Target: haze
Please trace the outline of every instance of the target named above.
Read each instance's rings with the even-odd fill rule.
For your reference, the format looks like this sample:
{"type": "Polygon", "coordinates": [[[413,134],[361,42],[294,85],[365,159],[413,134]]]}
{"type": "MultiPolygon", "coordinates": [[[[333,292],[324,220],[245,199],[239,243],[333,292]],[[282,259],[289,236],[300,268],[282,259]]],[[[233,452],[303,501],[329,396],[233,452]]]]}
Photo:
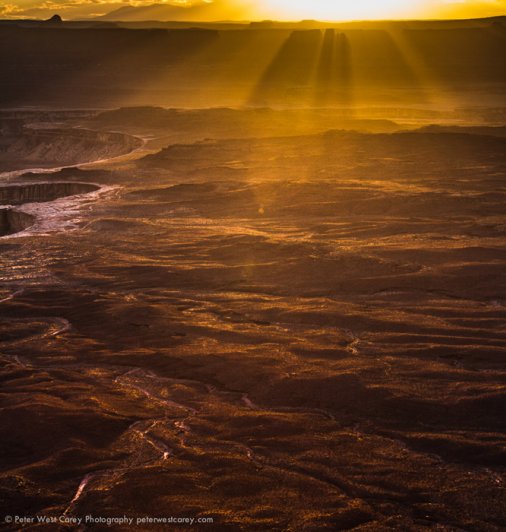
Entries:
{"type": "Polygon", "coordinates": [[[457,19],[501,12],[504,3],[371,1],[226,1],[164,4],[13,0],[0,21],[0,465],[0,531],[66,530],[241,532],[431,532],[506,532],[506,17],[457,19]],[[334,22],[346,18],[381,18],[386,20],[334,22]],[[451,20],[415,20],[452,14],[451,20]]]}

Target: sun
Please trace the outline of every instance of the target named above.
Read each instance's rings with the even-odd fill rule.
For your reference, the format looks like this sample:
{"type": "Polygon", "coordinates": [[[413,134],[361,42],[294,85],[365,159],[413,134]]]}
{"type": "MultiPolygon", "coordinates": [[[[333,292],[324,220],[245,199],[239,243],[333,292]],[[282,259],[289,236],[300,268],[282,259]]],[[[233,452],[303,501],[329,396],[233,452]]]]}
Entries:
{"type": "Polygon", "coordinates": [[[380,19],[409,17],[418,15],[427,2],[422,0],[262,0],[265,9],[271,13],[273,17],[292,20],[309,19],[327,20],[327,21],[380,19]]]}

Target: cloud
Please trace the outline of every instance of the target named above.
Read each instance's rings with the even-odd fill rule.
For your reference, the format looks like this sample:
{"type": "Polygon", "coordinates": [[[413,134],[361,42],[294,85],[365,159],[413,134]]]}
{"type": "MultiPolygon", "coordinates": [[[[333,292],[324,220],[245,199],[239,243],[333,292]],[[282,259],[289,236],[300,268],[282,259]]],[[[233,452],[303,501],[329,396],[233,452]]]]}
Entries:
{"type": "Polygon", "coordinates": [[[155,0],[151,1],[135,0],[130,1],[126,0],[49,0],[42,2],[31,0],[14,0],[9,4],[0,5],[0,16],[4,18],[12,17],[27,18],[46,18],[55,13],[59,14],[64,18],[68,19],[72,18],[98,16],[103,15],[121,7],[130,5],[135,6],[139,6],[157,3],[182,7],[188,6],[194,3],[190,0],[155,0]]]}
{"type": "Polygon", "coordinates": [[[13,4],[3,4],[5,5],[0,5],[0,17],[7,17],[13,15],[14,15],[19,11],[19,7],[17,5],[13,4]]]}
{"type": "MultiPolygon", "coordinates": [[[[269,0],[259,0],[255,2],[248,0],[48,0],[41,2],[34,0],[10,0],[10,3],[0,5],[0,18],[47,18],[56,12],[66,19],[79,18],[87,18],[101,16],[123,7],[129,6],[138,7],[147,7],[155,3],[176,8],[198,6],[198,10],[202,17],[216,20],[222,13],[222,19],[229,18],[247,18],[260,19],[268,17],[273,12],[269,12],[269,0]]],[[[426,0],[426,7],[423,11],[427,17],[435,18],[472,17],[501,15],[506,13],[506,0],[426,0]]]]}

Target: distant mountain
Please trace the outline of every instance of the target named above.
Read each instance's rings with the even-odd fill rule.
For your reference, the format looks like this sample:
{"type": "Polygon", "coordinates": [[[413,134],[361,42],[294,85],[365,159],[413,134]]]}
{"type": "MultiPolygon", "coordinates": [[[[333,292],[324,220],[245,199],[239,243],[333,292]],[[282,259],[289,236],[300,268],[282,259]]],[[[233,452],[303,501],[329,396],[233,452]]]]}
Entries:
{"type": "Polygon", "coordinates": [[[128,5],[114,10],[108,14],[97,17],[98,20],[117,21],[193,21],[216,20],[223,20],[230,17],[239,16],[241,11],[240,6],[232,7],[228,3],[220,2],[207,2],[204,1],[188,6],[169,4],[154,4],[142,6],[132,6],[128,5]]]}
{"type": "Polygon", "coordinates": [[[62,20],[61,16],[57,14],[55,14],[50,18],[45,21],[45,22],[53,24],[62,24],[63,21],[62,20]]]}

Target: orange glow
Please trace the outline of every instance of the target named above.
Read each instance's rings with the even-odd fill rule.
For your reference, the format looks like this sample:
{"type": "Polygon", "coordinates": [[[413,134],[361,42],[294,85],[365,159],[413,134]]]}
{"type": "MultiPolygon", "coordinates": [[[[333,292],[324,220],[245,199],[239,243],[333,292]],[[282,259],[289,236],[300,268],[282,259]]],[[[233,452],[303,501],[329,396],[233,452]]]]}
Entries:
{"type": "Polygon", "coordinates": [[[351,2],[338,0],[334,1],[322,0],[263,0],[264,9],[272,13],[275,18],[288,19],[348,20],[359,19],[377,19],[407,17],[420,14],[427,3],[422,0],[384,0],[380,2],[376,0],[355,0],[351,2]]]}
{"type": "Polygon", "coordinates": [[[0,18],[47,18],[57,12],[65,19],[93,18],[111,14],[110,20],[190,20],[195,21],[254,20],[271,19],[291,21],[306,19],[334,21],[393,19],[431,19],[473,18],[506,15],[506,0],[329,0],[157,0],[131,0],[120,2],[116,0],[52,0],[42,3],[35,0],[10,0],[10,2],[0,5],[0,18]]]}
{"type": "Polygon", "coordinates": [[[363,20],[391,19],[472,18],[506,15],[506,0],[487,0],[483,1],[467,0],[355,0],[263,0],[256,3],[255,14],[283,20],[314,19],[330,21],[363,20]]]}

